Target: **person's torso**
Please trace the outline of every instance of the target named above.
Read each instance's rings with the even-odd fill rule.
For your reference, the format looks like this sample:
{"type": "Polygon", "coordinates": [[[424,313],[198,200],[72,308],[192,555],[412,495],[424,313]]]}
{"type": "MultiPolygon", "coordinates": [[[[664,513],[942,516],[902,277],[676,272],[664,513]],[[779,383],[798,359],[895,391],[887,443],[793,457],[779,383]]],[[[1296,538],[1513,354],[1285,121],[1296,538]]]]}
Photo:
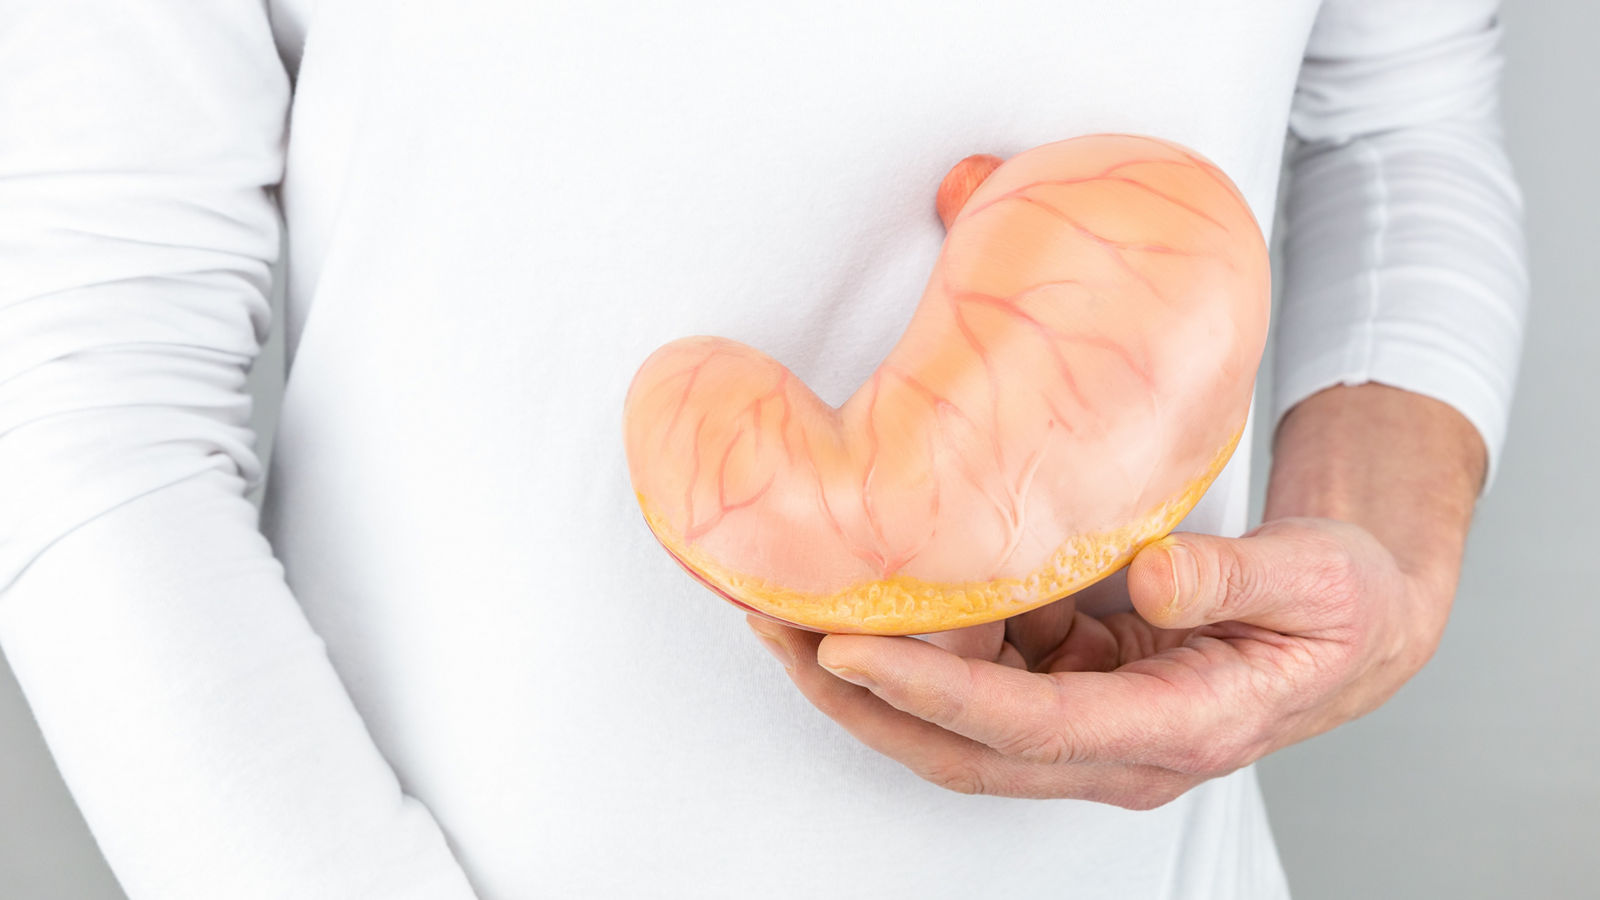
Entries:
{"type": "MultiPolygon", "coordinates": [[[[684,4],[467,2],[394,4],[327,0],[273,4],[286,47],[304,32],[283,195],[289,238],[286,325],[291,365],[262,521],[292,585],[403,788],[429,806],[485,900],[532,897],[914,896],[1275,897],[1283,887],[1251,769],[1205,785],[1162,809],[1141,814],[1089,803],[970,797],[942,791],[864,747],[804,701],[746,630],[743,616],[686,576],[650,537],[631,491],[621,445],[622,398],[636,366],[660,343],[693,333],[729,336],[771,353],[832,403],[842,402],[884,357],[916,305],[943,238],[932,195],[950,165],[973,152],[1006,155],[1085,132],[1130,131],[1178,140],[1218,163],[1239,185],[1264,228],[1270,228],[1289,103],[1315,2],[1122,2],[684,4]]],[[[1249,440],[1182,528],[1238,534],[1245,520],[1249,440]]]]}

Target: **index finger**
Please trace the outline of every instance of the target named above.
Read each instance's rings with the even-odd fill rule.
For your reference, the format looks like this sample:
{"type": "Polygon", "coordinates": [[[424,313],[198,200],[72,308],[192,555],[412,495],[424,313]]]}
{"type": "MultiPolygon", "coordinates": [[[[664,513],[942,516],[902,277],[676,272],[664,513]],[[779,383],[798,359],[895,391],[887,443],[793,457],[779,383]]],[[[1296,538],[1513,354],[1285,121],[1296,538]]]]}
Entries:
{"type": "MultiPolygon", "coordinates": [[[[1211,767],[1214,751],[1231,743],[1217,732],[1228,700],[1208,689],[1194,669],[1173,659],[1151,658],[1111,672],[1064,672],[1041,674],[981,660],[964,659],[918,641],[854,635],[831,635],[820,641],[817,662],[839,677],[869,689],[892,707],[1017,758],[1038,763],[1127,763],[1153,765],[1182,771],[1211,767]]],[[[1190,648],[1175,648],[1180,655],[1190,648]]]]}
{"type": "Polygon", "coordinates": [[[832,676],[817,664],[815,652],[820,636],[776,625],[752,622],[752,627],[765,639],[778,645],[792,681],[812,704],[868,746],[901,763],[922,778],[954,791],[1016,797],[1084,799],[1137,809],[1153,808],[1193,786],[1197,779],[1167,769],[1140,765],[1046,766],[1008,755],[895,708],[868,690],[832,676]]]}

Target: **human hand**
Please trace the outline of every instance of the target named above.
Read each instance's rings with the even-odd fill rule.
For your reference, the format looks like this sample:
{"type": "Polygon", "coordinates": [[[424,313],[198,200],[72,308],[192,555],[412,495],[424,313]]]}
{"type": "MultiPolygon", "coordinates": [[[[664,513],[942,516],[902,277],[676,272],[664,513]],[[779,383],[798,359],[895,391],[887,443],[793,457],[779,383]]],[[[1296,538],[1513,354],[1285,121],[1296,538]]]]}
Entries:
{"type": "MultiPolygon", "coordinates": [[[[1430,657],[1442,633],[1449,598],[1441,602],[1437,585],[1404,573],[1391,553],[1359,526],[1328,519],[1294,518],[1269,522],[1238,540],[1184,533],[1153,544],[1136,557],[1127,574],[1128,593],[1139,615],[1121,614],[1097,621],[1070,609],[1055,647],[1031,646],[1028,661],[1009,639],[987,653],[996,660],[964,656],[913,638],[855,635],[815,635],[751,616],[751,621],[808,700],[864,742],[938,785],[965,793],[1089,799],[1139,810],[1163,805],[1204,780],[1226,774],[1282,747],[1330,729],[1379,706],[1430,657]]],[[[995,647],[991,629],[967,645],[995,647]]]]}
{"type": "Polygon", "coordinates": [[[1381,384],[1328,389],[1300,403],[1279,428],[1266,523],[1238,539],[1178,533],[1144,548],[1126,571],[1127,593],[1138,613],[1091,618],[1075,607],[1082,594],[1014,619],[923,640],[859,635],[816,635],[752,617],[751,622],[809,700],[858,738],[933,782],[957,791],[1027,797],[1074,797],[1141,809],[1162,805],[1208,778],[1224,775],[1279,748],[1329,729],[1378,707],[1433,655],[1447,620],[1473,504],[1484,472],[1484,447],[1470,423],[1439,401],[1381,384]]]}

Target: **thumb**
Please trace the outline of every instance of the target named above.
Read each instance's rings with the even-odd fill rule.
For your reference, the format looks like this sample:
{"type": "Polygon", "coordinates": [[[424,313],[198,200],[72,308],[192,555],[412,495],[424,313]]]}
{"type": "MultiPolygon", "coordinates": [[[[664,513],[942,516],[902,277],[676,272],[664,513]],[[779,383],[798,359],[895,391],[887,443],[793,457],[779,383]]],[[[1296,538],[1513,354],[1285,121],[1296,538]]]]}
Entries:
{"type": "Polygon", "coordinates": [[[1281,520],[1268,523],[1238,539],[1191,533],[1172,534],[1145,547],[1133,560],[1128,571],[1128,591],[1136,611],[1154,626],[1170,629],[1189,628],[1224,621],[1241,621],[1288,634],[1312,632],[1339,624],[1349,604],[1356,599],[1360,572],[1350,536],[1320,520],[1281,520]]]}

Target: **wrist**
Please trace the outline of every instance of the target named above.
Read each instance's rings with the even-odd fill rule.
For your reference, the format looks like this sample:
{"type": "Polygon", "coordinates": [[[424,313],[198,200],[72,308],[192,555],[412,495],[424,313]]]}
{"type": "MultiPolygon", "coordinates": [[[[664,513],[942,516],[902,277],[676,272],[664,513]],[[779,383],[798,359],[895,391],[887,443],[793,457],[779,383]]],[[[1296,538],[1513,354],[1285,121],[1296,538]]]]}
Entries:
{"type": "Polygon", "coordinates": [[[1332,387],[1306,398],[1283,417],[1276,432],[1265,519],[1305,516],[1337,519],[1359,525],[1373,534],[1395,557],[1403,571],[1453,596],[1473,508],[1486,468],[1486,452],[1478,431],[1455,409],[1432,398],[1383,384],[1332,387]]]}

